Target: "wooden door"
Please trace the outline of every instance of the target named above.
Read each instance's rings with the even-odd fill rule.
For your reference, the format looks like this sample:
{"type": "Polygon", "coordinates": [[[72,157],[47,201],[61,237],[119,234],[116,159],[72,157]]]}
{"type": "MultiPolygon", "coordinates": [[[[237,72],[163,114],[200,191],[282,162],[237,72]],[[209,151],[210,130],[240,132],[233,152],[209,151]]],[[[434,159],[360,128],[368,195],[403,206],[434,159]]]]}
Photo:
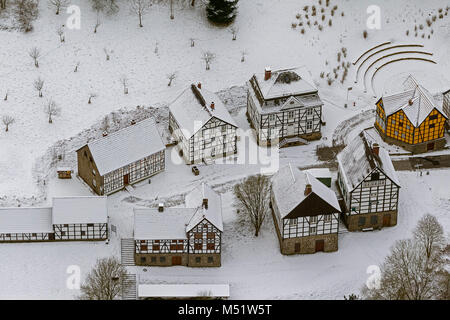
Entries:
{"type": "Polygon", "coordinates": [[[324,251],[324,240],[316,240],[315,245],[315,250],[316,252],[323,251],[324,251]]]}
{"type": "Polygon", "coordinates": [[[301,248],[300,245],[300,243],[295,243],[295,253],[299,253],[301,248]]]}
{"type": "Polygon", "coordinates": [[[181,265],[182,259],[182,257],[180,256],[173,256],[172,259],[172,265],[181,265]]]}
{"type": "Polygon", "coordinates": [[[123,178],[124,178],[124,186],[128,185],[129,183],[129,174],[125,174],[123,178]]]}
{"type": "Polygon", "coordinates": [[[385,227],[390,226],[390,221],[391,217],[390,214],[385,214],[383,217],[383,226],[385,227]]]}
{"type": "Polygon", "coordinates": [[[427,144],[427,151],[434,150],[434,142],[427,144]]]}

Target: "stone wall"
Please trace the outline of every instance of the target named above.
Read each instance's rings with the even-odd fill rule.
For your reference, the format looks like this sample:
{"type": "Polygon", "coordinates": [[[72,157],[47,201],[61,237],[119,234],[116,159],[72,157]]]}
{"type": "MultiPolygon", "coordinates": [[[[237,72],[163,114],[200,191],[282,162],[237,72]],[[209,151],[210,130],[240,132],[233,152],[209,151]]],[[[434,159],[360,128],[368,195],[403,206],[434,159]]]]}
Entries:
{"type": "Polygon", "coordinates": [[[388,226],[395,226],[397,223],[397,210],[392,211],[387,211],[374,213],[360,214],[349,215],[343,214],[344,221],[349,231],[361,231],[364,229],[369,228],[380,229],[384,227],[383,222],[385,214],[390,216],[390,222],[388,226]],[[372,220],[372,216],[376,216],[376,223],[372,220]],[[364,222],[362,225],[360,218],[363,218],[364,222]]]}

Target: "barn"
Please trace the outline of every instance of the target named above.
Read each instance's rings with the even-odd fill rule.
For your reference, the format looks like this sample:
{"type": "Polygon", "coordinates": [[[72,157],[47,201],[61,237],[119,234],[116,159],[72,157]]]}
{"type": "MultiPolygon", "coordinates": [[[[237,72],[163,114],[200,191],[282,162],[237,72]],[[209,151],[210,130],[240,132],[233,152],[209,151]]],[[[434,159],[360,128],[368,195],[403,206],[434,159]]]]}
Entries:
{"type": "Polygon", "coordinates": [[[251,125],[256,132],[258,143],[268,145],[277,144],[281,147],[298,144],[304,144],[311,140],[321,139],[322,111],[323,103],[320,98],[317,90],[310,76],[310,72],[303,67],[299,67],[272,71],[268,66],[263,74],[254,74],[248,82],[247,109],[247,115],[251,125]]]}
{"type": "Polygon", "coordinates": [[[370,139],[364,131],[348,144],[337,156],[338,164],[338,184],[345,203],[346,210],[342,215],[345,223],[349,231],[355,231],[379,229],[385,227],[397,225],[398,204],[400,184],[388,152],[370,139]]]}
{"type": "Polygon", "coordinates": [[[53,209],[52,222],[54,230],[54,236],[55,240],[104,240],[108,239],[108,225],[107,202],[106,196],[97,197],[96,195],[91,197],[61,197],[53,198],[53,209]]]}
{"type": "Polygon", "coordinates": [[[135,265],[162,266],[169,266],[180,265],[194,267],[221,267],[221,238],[223,230],[221,197],[207,184],[202,183],[185,196],[185,207],[177,208],[166,208],[162,203],[156,208],[134,208],[134,221],[135,265]]]}
{"type": "Polygon", "coordinates": [[[272,177],[271,200],[272,215],[280,244],[281,253],[285,255],[314,253],[319,251],[330,252],[338,250],[339,215],[341,211],[335,192],[307,171],[301,171],[290,164],[283,167],[272,177]]]}
{"type": "Polygon", "coordinates": [[[91,189],[98,195],[107,195],[123,189],[127,186],[143,180],[163,171],[165,168],[165,146],[161,138],[157,128],[155,122],[151,117],[142,121],[136,123],[133,121],[130,126],[110,134],[106,134],[101,138],[97,140],[89,142],[81,148],[77,150],[78,170],[78,174],[91,189]]]}
{"type": "Polygon", "coordinates": [[[413,153],[421,153],[441,149],[445,146],[446,142],[445,135],[445,124],[448,117],[444,112],[442,103],[438,101],[429,91],[422,86],[410,75],[405,83],[405,91],[398,93],[381,97],[376,104],[376,112],[375,127],[378,131],[380,135],[386,142],[398,145],[407,150],[413,153]]]}
{"type": "Polygon", "coordinates": [[[52,212],[52,208],[0,208],[0,242],[20,242],[43,241],[53,240],[52,212]]]}
{"type": "Polygon", "coordinates": [[[205,89],[198,83],[197,85],[193,84],[182,92],[169,106],[169,129],[174,139],[177,143],[178,152],[184,159],[186,163],[190,164],[202,162],[208,163],[217,158],[223,157],[237,153],[237,125],[225,106],[217,95],[205,89]]]}

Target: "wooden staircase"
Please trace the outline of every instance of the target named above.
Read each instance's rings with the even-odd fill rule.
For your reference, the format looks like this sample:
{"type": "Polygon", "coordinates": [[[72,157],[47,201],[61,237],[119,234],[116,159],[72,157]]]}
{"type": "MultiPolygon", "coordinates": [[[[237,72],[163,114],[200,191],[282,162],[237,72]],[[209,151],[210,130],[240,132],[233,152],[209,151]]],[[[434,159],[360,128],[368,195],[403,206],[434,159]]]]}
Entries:
{"type": "Polygon", "coordinates": [[[135,243],[134,239],[130,238],[124,238],[126,239],[121,239],[121,264],[124,266],[134,266],[135,264],[134,258],[135,248],[135,243]]]}
{"type": "Polygon", "coordinates": [[[122,280],[122,300],[137,300],[137,287],[136,274],[127,274],[122,280]]]}

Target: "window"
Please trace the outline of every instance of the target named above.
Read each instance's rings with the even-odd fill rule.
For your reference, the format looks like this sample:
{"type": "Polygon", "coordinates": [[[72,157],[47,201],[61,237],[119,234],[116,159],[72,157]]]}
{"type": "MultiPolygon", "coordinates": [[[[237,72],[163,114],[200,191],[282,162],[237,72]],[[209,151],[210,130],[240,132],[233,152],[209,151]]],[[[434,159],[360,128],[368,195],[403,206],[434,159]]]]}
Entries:
{"type": "Polygon", "coordinates": [[[429,127],[431,129],[435,127],[435,124],[430,124],[429,127]]]}
{"type": "Polygon", "coordinates": [[[209,263],[213,263],[213,261],[214,261],[212,256],[208,256],[207,260],[208,262],[209,263]]]}
{"type": "Polygon", "coordinates": [[[399,119],[402,120],[403,119],[403,115],[399,115],[399,119]]]}
{"type": "Polygon", "coordinates": [[[194,243],[194,250],[202,250],[202,243],[194,243]]]}
{"type": "Polygon", "coordinates": [[[224,133],[226,133],[226,127],[224,124],[221,128],[221,132],[224,133]]]}
{"type": "Polygon", "coordinates": [[[324,215],[324,222],[331,222],[331,219],[332,215],[330,214],[326,214],[328,215],[324,215]]]}
{"type": "Polygon", "coordinates": [[[215,137],[211,137],[211,142],[214,142],[215,141],[215,137]]]}
{"type": "Polygon", "coordinates": [[[378,216],[376,215],[372,215],[370,220],[372,225],[376,225],[378,222],[378,216]]]}
{"type": "Polygon", "coordinates": [[[314,224],[317,223],[318,219],[317,220],[317,216],[311,216],[309,220],[310,224],[314,224]]]}
{"type": "Polygon", "coordinates": [[[140,262],[142,263],[146,263],[146,257],[140,257],[140,262]]]}
{"type": "Polygon", "coordinates": [[[163,263],[167,260],[166,259],[165,257],[160,257],[160,262],[163,263]]]}
{"type": "Polygon", "coordinates": [[[403,127],[403,122],[399,122],[399,127],[403,127]]]}
{"type": "Polygon", "coordinates": [[[147,244],[142,244],[141,247],[142,252],[143,251],[147,251],[148,249],[148,248],[147,244]]]}
{"type": "Polygon", "coordinates": [[[366,218],[364,217],[360,217],[358,220],[358,226],[364,226],[365,224],[366,218]]]}
{"type": "Polygon", "coordinates": [[[405,133],[402,133],[401,137],[402,137],[404,140],[406,136],[405,133]]]}
{"type": "Polygon", "coordinates": [[[65,232],[63,231],[61,231],[61,236],[65,236],[65,232]]]}
{"type": "Polygon", "coordinates": [[[396,123],[394,119],[391,119],[391,123],[394,125],[396,123]]]}
{"type": "Polygon", "coordinates": [[[207,243],[207,250],[215,250],[215,244],[213,243],[207,243]]]}
{"type": "Polygon", "coordinates": [[[410,126],[408,125],[406,125],[406,129],[409,130],[410,128],[410,126]]]}
{"type": "Polygon", "coordinates": [[[371,180],[379,180],[380,176],[379,172],[375,172],[371,174],[371,180]]]}
{"type": "Polygon", "coordinates": [[[196,263],[201,263],[201,257],[196,257],[195,260],[196,263]]]}
{"type": "Polygon", "coordinates": [[[298,219],[294,218],[296,219],[289,219],[289,224],[290,226],[294,226],[298,224],[298,219]]]}
{"type": "Polygon", "coordinates": [[[313,113],[313,109],[312,108],[308,108],[307,111],[307,115],[312,115],[313,113]]]}
{"type": "Polygon", "coordinates": [[[290,119],[294,118],[294,111],[290,111],[289,113],[288,111],[288,118],[290,119]]]}
{"type": "Polygon", "coordinates": [[[32,233],[32,236],[35,237],[38,235],[36,233],[32,233]]]}
{"type": "Polygon", "coordinates": [[[307,125],[306,126],[307,130],[312,130],[312,121],[307,121],[307,125]]]}
{"type": "Polygon", "coordinates": [[[309,230],[309,234],[311,235],[315,235],[317,231],[317,228],[315,227],[310,227],[309,230]]]}
{"type": "Polygon", "coordinates": [[[270,114],[269,117],[269,121],[274,121],[275,119],[275,115],[274,114],[270,114]]]}
{"type": "Polygon", "coordinates": [[[397,136],[398,136],[398,131],[394,131],[394,135],[397,136]]]}
{"type": "Polygon", "coordinates": [[[152,263],[156,263],[157,260],[156,257],[151,257],[151,261],[152,263]]]}
{"type": "Polygon", "coordinates": [[[81,231],[81,236],[85,236],[86,234],[86,232],[85,231],[81,231]]]}

